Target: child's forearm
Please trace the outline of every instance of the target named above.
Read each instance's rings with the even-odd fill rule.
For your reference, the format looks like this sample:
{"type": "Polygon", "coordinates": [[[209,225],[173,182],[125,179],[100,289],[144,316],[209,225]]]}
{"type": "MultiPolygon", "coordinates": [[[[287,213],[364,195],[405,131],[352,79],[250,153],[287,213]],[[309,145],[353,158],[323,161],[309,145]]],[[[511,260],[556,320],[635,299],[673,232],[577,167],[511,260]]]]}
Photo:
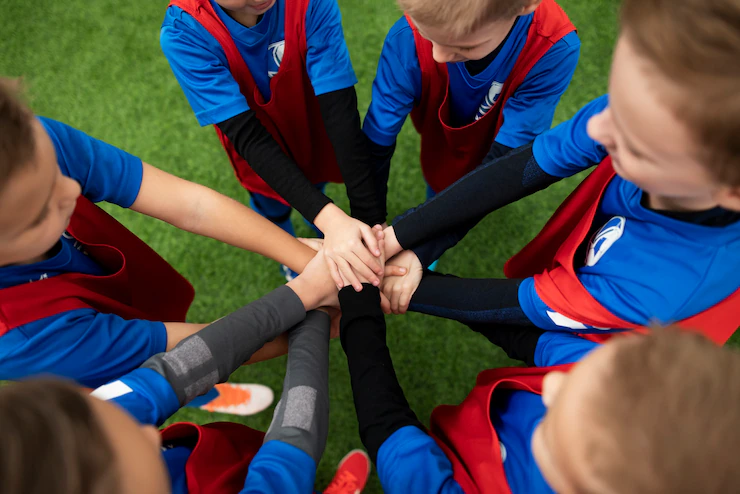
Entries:
{"type": "Polygon", "coordinates": [[[355,87],[351,87],[323,94],[318,97],[322,118],[347,190],[352,216],[372,226],[386,222],[385,195],[382,204],[376,188],[375,174],[368,151],[366,138],[361,129],[355,87]]]}
{"type": "Polygon", "coordinates": [[[144,363],[142,367],[152,369],[164,377],[174,389],[181,404],[185,404],[211,389],[215,384],[226,381],[234,370],[250,359],[266,343],[273,340],[285,331],[304,319],[305,313],[303,302],[290,288],[283,286],[271,292],[260,299],[222,318],[183,340],[172,351],[155,355],[144,363]]]}
{"type": "Polygon", "coordinates": [[[131,209],[164,221],[184,230],[212,238],[249,251],[255,252],[285,264],[299,273],[314,255],[313,251],[296,240],[271,222],[240,203],[206,187],[180,178],[144,163],[142,181],[139,193],[131,209]]]}
{"type": "Polygon", "coordinates": [[[480,166],[434,197],[428,200],[423,204],[406,212],[393,222],[395,236],[402,249],[410,249],[429,239],[455,229],[472,221],[478,221],[489,213],[546,187],[560,179],[543,172],[534,158],[531,145],[526,145],[501,158],[486,158],[480,166]]]}
{"type": "Polygon", "coordinates": [[[414,426],[424,430],[423,426],[409,406],[395,373],[389,350],[386,344],[386,328],[383,314],[379,307],[380,301],[379,290],[375,287],[366,284],[362,292],[356,292],[350,288],[344,288],[339,295],[343,313],[341,324],[341,343],[347,357],[354,399],[359,425],[361,438],[372,460],[376,461],[379,448],[395,431],[406,426],[414,426]]]}

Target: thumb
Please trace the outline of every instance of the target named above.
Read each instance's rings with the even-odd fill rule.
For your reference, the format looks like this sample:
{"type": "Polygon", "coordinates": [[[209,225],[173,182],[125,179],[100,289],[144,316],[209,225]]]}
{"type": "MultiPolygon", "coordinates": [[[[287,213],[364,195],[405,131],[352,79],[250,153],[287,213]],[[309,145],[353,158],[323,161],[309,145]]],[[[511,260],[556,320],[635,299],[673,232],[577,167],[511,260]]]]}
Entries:
{"type": "Polygon", "coordinates": [[[315,251],[319,251],[323,246],[323,239],[311,238],[300,238],[300,237],[296,239],[303,244],[309,247],[315,251]]]}

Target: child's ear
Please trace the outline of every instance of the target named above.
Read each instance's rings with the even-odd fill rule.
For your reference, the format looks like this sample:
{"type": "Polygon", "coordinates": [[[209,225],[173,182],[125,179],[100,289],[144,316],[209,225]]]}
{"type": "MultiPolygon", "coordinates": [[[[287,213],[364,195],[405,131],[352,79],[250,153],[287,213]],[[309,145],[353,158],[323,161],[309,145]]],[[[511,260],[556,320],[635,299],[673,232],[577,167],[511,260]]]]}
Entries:
{"type": "Polygon", "coordinates": [[[522,7],[521,11],[517,15],[521,16],[527,15],[535,11],[536,9],[540,4],[542,0],[530,0],[526,5],[522,7]]]}
{"type": "Polygon", "coordinates": [[[725,209],[740,212],[740,186],[736,186],[732,187],[722,187],[718,192],[716,198],[719,205],[725,209]]]}
{"type": "Polygon", "coordinates": [[[549,408],[551,407],[561,390],[564,383],[567,378],[567,376],[564,372],[554,371],[549,373],[544,377],[542,385],[542,400],[545,406],[549,408]]]}

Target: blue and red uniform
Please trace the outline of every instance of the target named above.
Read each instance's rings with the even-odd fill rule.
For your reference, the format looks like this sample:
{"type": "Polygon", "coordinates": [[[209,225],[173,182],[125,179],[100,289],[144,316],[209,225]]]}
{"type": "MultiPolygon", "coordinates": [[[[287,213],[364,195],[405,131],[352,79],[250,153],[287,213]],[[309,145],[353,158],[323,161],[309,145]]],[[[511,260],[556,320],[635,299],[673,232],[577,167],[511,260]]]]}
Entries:
{"type": "MultiPolygon", "coordinates": [[[[343,35],[340,11],[333,0],[291,1],[277,0],[254,27],[248,28],[235,21],[213,0],[177,0],[170,3],[161,29],[161,46],[201,126],[216,125],[251,109],[288,156],[292,158],[312,183],[341,182],[342,178],[319,111],[317,96],[353,86],[357,83],[343,35]]],[[[237,152],[224,134],[216,127],[217,132],[241,183],[249,191],[286,204],[285,200],[261,179],[237,152]]]]}
{"type": "Polygon", "coordinates": [[[372,142],[379,146],[392,146],[407,116],[411,114],[414,124],[421,135],[421,165],[426,181],[434,192],[439,192],[480,164],[494,142],[510,148],[519,147],[550,127],[556,105],[571,79],[579,58],[580,42],[574,27],[560,7],[553,0],[544,0],[534,13],[518,18],[496,56],[482,72],[472,76],[464,62],[440,64],[432,60],[432,43],[421,37],[409,19],[403,16],[393,27],[386,38],[373,85],[372,101],[365,119],[363,130],[372,142]]]}
{"type": "MultiPolygon", "coordinates": [[[[527,317],[540,328],[584,332],[598,332],[600,328],[633,328],[654,323],[667,324],[682,321],[687,328],[701,328],[690,319],[703,316],[707,324],[701,330],[710,338],[722,344],[738,326],[739,283],[736,277],[727,275],[740,270],[740,222],[735,221],[723,226],[713,226],[682,220],[649,209],[643,204],[644,192],[635,185],[614,174],[605,149],[587,135],[586,125],[589,119],[607,107],[608,97],[604,96],[589,103],[571,119],[535,139],[532,153],[542,170],[554,177],[566,177],[598,164],[598,168],[559,209],[537,238],[507,265],[506,275],[515,277],[530,276],[519,286],[519,302],[527,317]]],[[[720,207],[702,214],[706,216],[726,214],[720,207]]]]}
{"type": "Polygon", "coordinates": [[[114,219],[92,203],[106,201],[127,208],[136,200],[141,185],[143,169],[140,159],[57,121],[39,118],[54,145],[57,161],[62,173],[80,183],[82,191],[68,229],[62,236],[48,259],[32,264],[0,267],[0,379],[15,379],[35,374],[52,373],[68,377],[90,387],[100,385],[137,367],[148,358],[166,348],[167,336],[163,321],[183,321],[193,296],[192,286],[163,259],[114,219]]]}

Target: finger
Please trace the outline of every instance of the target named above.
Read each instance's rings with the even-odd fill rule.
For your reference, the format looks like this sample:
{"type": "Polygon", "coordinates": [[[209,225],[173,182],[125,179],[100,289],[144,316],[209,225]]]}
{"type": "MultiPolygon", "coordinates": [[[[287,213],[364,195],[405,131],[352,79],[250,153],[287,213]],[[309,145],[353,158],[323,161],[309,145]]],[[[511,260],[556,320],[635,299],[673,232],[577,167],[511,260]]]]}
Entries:
{"type": "Polygon", "coordinates": [[[391,312],[391,307],[390,302],[386,295],[382,292],[380,292],[380,302],[381,308],[384,314],[390,314],[391,312]]]}
{"type": "Polygon", "coordinates": [[[403,267],[394,265],[388,265],[388,263],[385,267],[384,274],[385,277],[394,276],[401,276],[406,275],[407,269],[403,267]]]}
{"type": "Polygon", "coordinates": [[[376,224],[373,228],[373,232],[378,240],[382,240],[384,237],[384,233],[382,225],[376,224]]]}
{"type": "Polygon", "coordinates": [[[338,289],[342,290],[340,289],[345,286],[342,278],[340,275],[337,265],[332,258],[326,257],[326,262],[328,266],[330,274],[332,278],[338,289]]]}
{"type": "Polygon", "coordinates": [[[377,257],[378,257],[382,254],[378,245],[378,240],[373,232],[368,226],[363,224],[360,228],[361,233],[364,241],[370,251],[377,257]]]}
{"type": "Polygon", "coordinates": [[[405,286],[401,291],[401,295],[399,298],[399,313],[403,314],[407,312],[409,304],[410,304],[410,300],[414,291],[411,286],[405,286]]]}
{"type": "Polygon", "coordinates": [[[365,251],[366,258],[364,260],[351,251],[346,259],[353,268],[353,274],[358,275],[375,286],[380,285],[380,279],[376,275],[371,268],[366,265],[364,261],[374,262],[376,260],[365,251]]]}
{"type": "Polygon", "coordinates": [[[303,244],[311,248],[316,251],[320,250],[323,246],[323,239],[311,238],[300,238],[300,237],[296,239],[303,244]]]}
{"type": "Polygon", "coordinates": [[[395,283],[392,289],[391,298],[391,309],[394,314],[399,314],[399,304],[401,292],[402,284],[400,283],[395,283]]]}
{"type": "Polygon", "coordinates": [[[341,274],[348,283],[358,292],[362,290],[362,285],[361,283],[355,274],[351,266],[347,261],[347,260],[339,256],[336,260],[339,270],[341,274]]]}
{"type": "Polygon", "coordinates": [[[378,259],[374,257],[364,247],[360,249],[350,251],[345,258],[349,261],[358,274],[360,274],[370,281],[377,279],[376,274],[383,274],[383,268],[378,259]]]}

